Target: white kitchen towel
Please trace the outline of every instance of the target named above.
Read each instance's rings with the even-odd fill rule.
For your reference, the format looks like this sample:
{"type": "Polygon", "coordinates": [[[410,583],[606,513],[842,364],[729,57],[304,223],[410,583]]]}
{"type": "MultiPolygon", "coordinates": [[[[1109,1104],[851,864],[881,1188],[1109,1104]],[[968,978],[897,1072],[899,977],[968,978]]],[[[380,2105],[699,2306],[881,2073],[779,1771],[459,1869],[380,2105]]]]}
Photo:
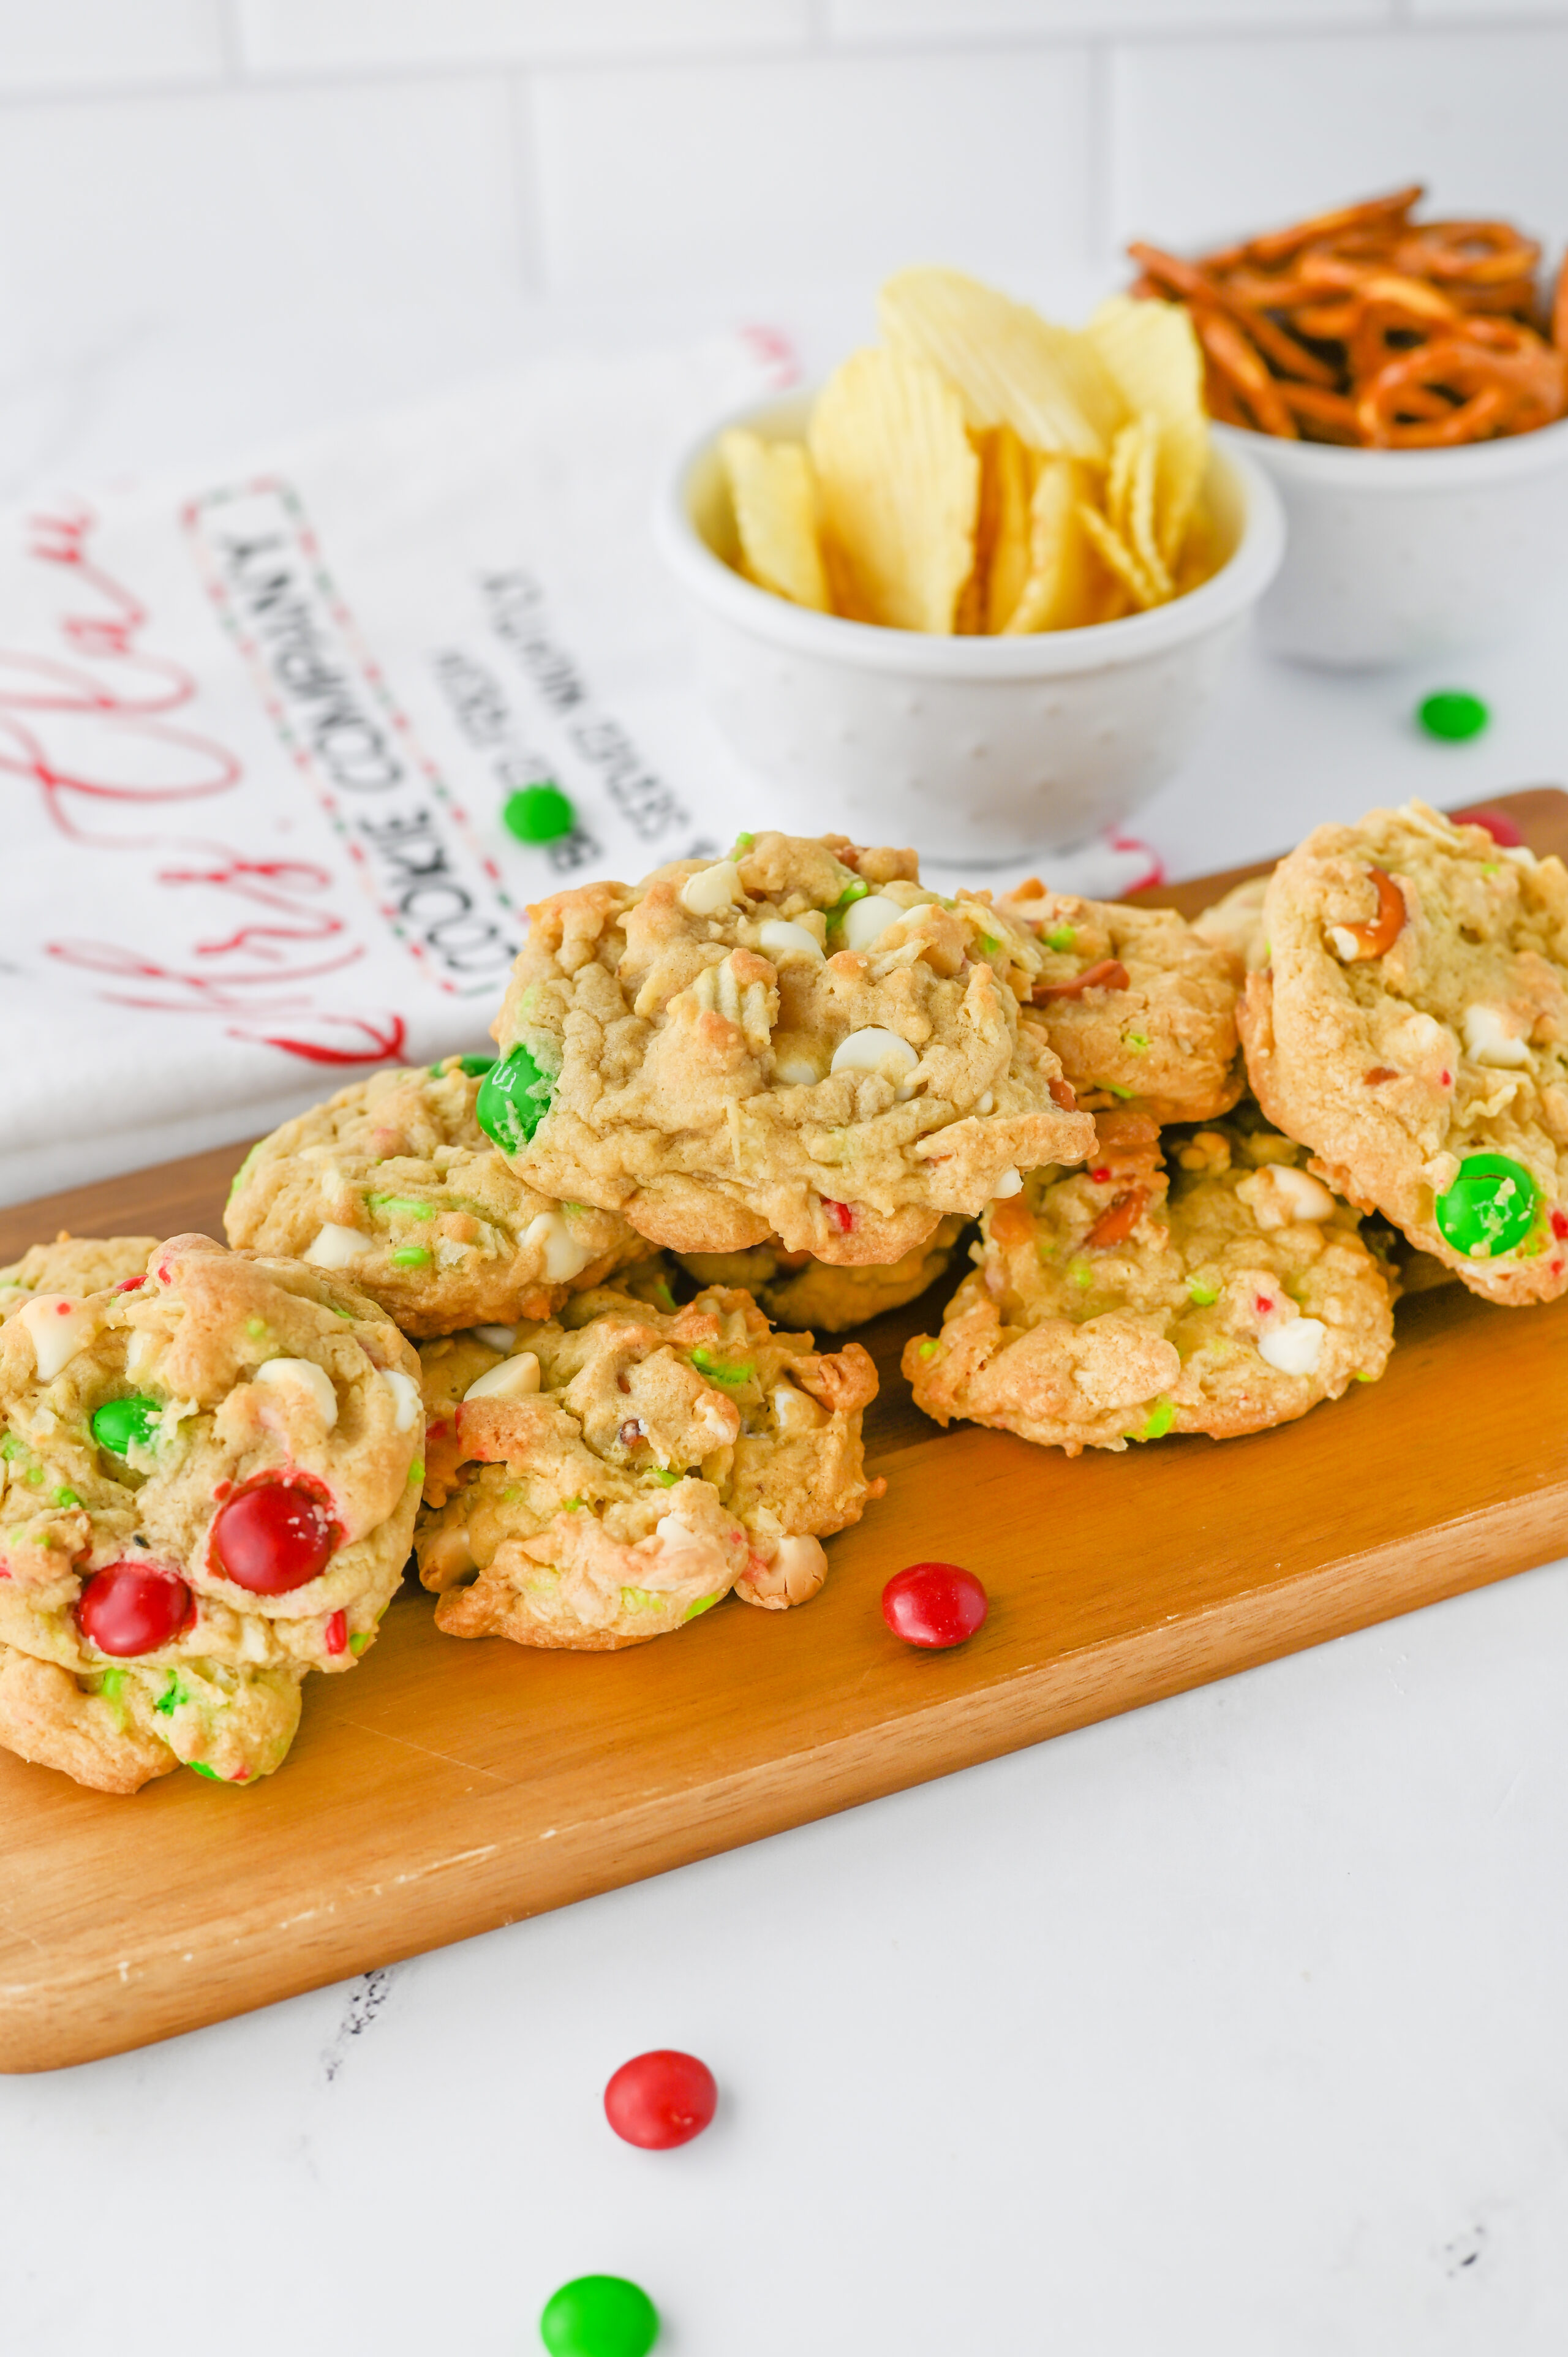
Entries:
{"type": "MultiPolygon", "coordinates": [[[[660,469],[706,419],[769,388],[789,366],[776,339],[736,334],[673,353],[545,360],[419,410],[340,429],[221,475],[101,493],[42,497],[0,523],[0,763],[11,805],[0,877],[0,1200],[14,1201],[263,1129],[380,1064],[483,1048],[531,899],[576,876],[636,875],[766,822],[757,785],[721,744],[692,690],[680,608],[652,550],[648,514],[660,469]],[[570,798],[576,830],[543,848],[517,843],[501,820],[509,795],[550,780],[570,798]]],[[[1093,891],[1128,890],[1152,873],[1144,847],[1121,839],[1052,866],[1052,881],[1093,891]]]]}

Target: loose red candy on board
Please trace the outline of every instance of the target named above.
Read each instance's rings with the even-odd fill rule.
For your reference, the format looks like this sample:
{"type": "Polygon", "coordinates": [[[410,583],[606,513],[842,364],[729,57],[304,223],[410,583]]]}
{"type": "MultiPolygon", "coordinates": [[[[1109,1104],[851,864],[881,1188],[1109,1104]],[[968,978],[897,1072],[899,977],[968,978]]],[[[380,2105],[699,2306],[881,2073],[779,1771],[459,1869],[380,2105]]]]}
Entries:
{"type": "Polygon", "coordinates": [[[274,1482],[231,1496],[221,1508],[213,1527],[213,1550],[222,1575],[252,1593],[274,1595],[290,1592],[319,1576],[333,1551],[333,1526],[325,1509],[310,1493],[296,1486],[274,1482]]]}
{"type": "Polygon", "coordinates": [[[906,1568],[887,1582],[881,1596],[884,1617],[893,1632],[908,1643],[925,1648],[944,1648],[961,1644],[977,1632],[987,1618],[990,1604],[984,1586],[973,1574],[960,1566],[940,1563],[920,1563],[906,1568]]]}
{"type": "Polygon", "coordinates": [[[172,1641],[187,1623],[191,1609],[191,1591],[181,1578],[130,1562],[123,1562],[102,1568],[86,1582],[76,1607],[76,1619],[84,1636],[103,1653],[121,1658],[145,1654],[172,1641]]]}
{"type": "Polygon", "coordinates": [[[699,2059],[674,2050],[657,2050],[633,2058],[617,2071],[605,2088],[604,2105],[610,2126],[627,2142],[648,2149],[669,2149],[690,2141],[710,2125],[716,2108],[717,2088],[712,2073],[699,2059]]]}

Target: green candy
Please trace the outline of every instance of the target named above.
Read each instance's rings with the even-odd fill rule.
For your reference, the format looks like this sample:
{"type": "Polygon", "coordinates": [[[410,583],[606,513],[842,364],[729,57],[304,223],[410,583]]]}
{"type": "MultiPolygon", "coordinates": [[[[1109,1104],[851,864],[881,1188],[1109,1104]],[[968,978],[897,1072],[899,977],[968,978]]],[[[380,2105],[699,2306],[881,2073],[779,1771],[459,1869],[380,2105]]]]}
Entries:
{"type": "Polygon", "coordinates": [[[519,1044],[487,1073],[479,1090],[474,1111],[482,1129],[503,1153],[516,1152],[532,1138],[549,1109],[553,1083],[525,1046],[519,1044]]]}
{"type": "Polygon", "coordinates": [[[647,2294],[628,2280],[610,2276],[586,2276],[564,2285],[547,2303],[540,2320],[540,2334],[552,2357],[648,2357],[660,2333],[659,2316],[647,2294]]]}
{"type": "Polygon", "coordinates": [[[842,916],[854,902],[868,895],[870,887],[863,880],[856,877],[844,887],[835,901],[824,911],[830,922],[842,916]]]}
{"type": "Polygon", "coordinates": [[[1047,946],[1054,952],[1064,954],[1073,948],[1077,939],[1076,929],[1070,926],[1062,926],[1052,931],[1046,938],[1047,946]]]}
{"type": "Polygon", "coordinates": [[[455,1069],[467,1077],[480,1078],[491,1069],[496,1060],[492,1057],[475,1055],[465,1055],[440,1060],[428,1068],[431,1077],[443,1077],[449,1069],[455,1069]]]}
{"type": "Polygon", "coordinates": [[[124,1458],[133,1446],[144,1448],[151,1448],[162,1411],[157,1402],[140,1394],[105,1402],[91,1416],[91,1430],[95,1442],[107,1451],[124,1458]]]}
{"type": "Polygon", "coordinates": [[[718,1360],[704,1347],[699,1346],[692,1351],[692,1363],[712,1381],[728,1387],[737,1387],[755,1378],[756,1370],[754,1361],[744,1361],[728,1367],[718,1360]]]}
{"type": "Polygon", "coordinates": [[[1486,728],[1491,716],[1484,701],[1466,691],[1449,690],[1432,694],[1419,705],[1417,716],[1422,726],[1429,735],[1446,741],[1463,741],[1475,737],[1486,728]]]}
{"type": "Polygon", "coordinates": [[[1175,1422],[1175,1405],[1168,1398],[1158,1399],[1141,1430],[1135,1437],[1143,1440],[1151,1440],[1163,1437],[1172,1429],[1175,1422]]]}
{"type": "Polygon", "coordinates": [[[431,1265],[432,1255],[426,1248],[416,1246],[401,1248],[391,1254],[392,1265],[400,1267],[423,1267],[431,1265]]]}
{"type": "Polygon", "coordinates": [[[545,845],[573,833],[576,823],[575,809],[569,798],[552,781],[540,781],[512,792],[502,806],[503,823],[517,839],[530,845],[545,845]]]}
{"type": "Polygon", "coordinates": [[[1508,1157],[1484,1153],[1466,1156],[1452,1186],[1435,1200],[1435,1217],[1444,1238],[1455,1250],[1470,1257],[1492,1258],[1514,1250],[1525,1241],[1535,1221],[1541,1193],[1535,1180],[1523,1166],[1508,1157]]]}
{"type": "Polygon", "coordinates": [[[682,1617],[683,1622],[688,1622],[706,1612],[721,1600],[719,1593],[715,1592],[698,1598],[686,1609],[682,1617]]]}

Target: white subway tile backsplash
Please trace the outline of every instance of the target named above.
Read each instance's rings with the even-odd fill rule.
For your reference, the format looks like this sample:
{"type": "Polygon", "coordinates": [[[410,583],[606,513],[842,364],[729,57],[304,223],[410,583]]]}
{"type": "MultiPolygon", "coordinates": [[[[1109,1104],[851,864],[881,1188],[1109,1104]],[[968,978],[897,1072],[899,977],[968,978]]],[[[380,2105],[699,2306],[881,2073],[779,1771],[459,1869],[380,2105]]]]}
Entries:
{"type": "Polygon", "coordinates": [[[811,0],[238,0],[242,52],[247,67],[259,72],[367,70],[481,61],[503,62],[711,50],[752,50],[803,45],[811,29],[811,0]]]}
{"type": "Polygon", "coordinates": [[[875,273],[914,259],[1082,258],[1089,237],[1090,89],[1087,54],[1076,48],[1034,51],[542,74],[535,84],[544,263],[549,284],[574,287],[718,283],[733,286],[875,273]]]}
{"type": "Polygon", "coordinates": [[[0,91],[18,91],[44,87],[105,86],[217,77],[222,68],[223,49],[220,12],[223,0],[0,0],[0,91]]]}
{"type": "Polygon", "coordinates": [[[1568,31],[1497,30],[1485,38],[1412,31],[1373,36],[1130,44],[1115,57],[1112,111],[1112,235],[1187,247],[1420,178],[1436,206],[1448,212],[1509,216],[1554,244],[1568,231],[1568,146],[1562,135],[1563,93],[1568,83],[1568,31]]]}
{"type": "Polygon", "coordinates": [[[424,294],[483,302],[517,285],[521,255],[512,114],[505,84],[459,81],[316,91],[224,93],[14,108],[0,117],[0,217],[27,228],[0,243],[0,308],[13,338],[31,328],[53,337],[79,323],[101,332],[132,320],[199,318],[209,312],[397,303],[413,310],[424,294]]]}
{"type": "Polygon", "coordinates": [[[1155,34],[1243,27],[1265,29],[1390,22],[1397,0],[824,0],[829,37],[849,42],[914,42],[933,38],[959,41],[998,37],[1048,38],[1066,33],[1105,36],[1127,30],[1155,34]]]}

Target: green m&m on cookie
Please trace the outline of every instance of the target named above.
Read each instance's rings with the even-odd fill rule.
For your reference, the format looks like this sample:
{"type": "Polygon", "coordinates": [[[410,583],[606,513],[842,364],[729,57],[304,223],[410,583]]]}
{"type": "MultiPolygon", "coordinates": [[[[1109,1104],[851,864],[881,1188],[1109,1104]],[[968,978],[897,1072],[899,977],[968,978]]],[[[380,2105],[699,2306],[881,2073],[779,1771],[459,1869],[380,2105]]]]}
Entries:
{"type": "Polygon", "coordinates": [[[132,1445],[145,1448],[153,1443],[162,1411],[158,1403],[145,1396],[133,1395],[106,1402],[91,1414],[91,1435],[100,1447],[115,1456],[125,1457],[132,1445]]]}
{"type": "Polygon", "coordinates": [[[475,1114],[482,1129],[503,1153],[516,1152],[532,1138],[549,1108],[553,1083],[551,1077],[542,1071],[525,1046],[520,1044],[486,1073],[476,1100],[475,1114]]]}
{"type": "Polygon", "coordinates": [[[1512,1158],[1498,1154],[1478,1153],[1465,1157],[1454,1183],[1435,1200],[1435,1216],[1441,1233],[1453,1249],[1473,1258],[1493,1258],[1514,1250],[1526,1241],[1535,1220],[1541,1192],[1530,1171],[1512,1158]]]}

